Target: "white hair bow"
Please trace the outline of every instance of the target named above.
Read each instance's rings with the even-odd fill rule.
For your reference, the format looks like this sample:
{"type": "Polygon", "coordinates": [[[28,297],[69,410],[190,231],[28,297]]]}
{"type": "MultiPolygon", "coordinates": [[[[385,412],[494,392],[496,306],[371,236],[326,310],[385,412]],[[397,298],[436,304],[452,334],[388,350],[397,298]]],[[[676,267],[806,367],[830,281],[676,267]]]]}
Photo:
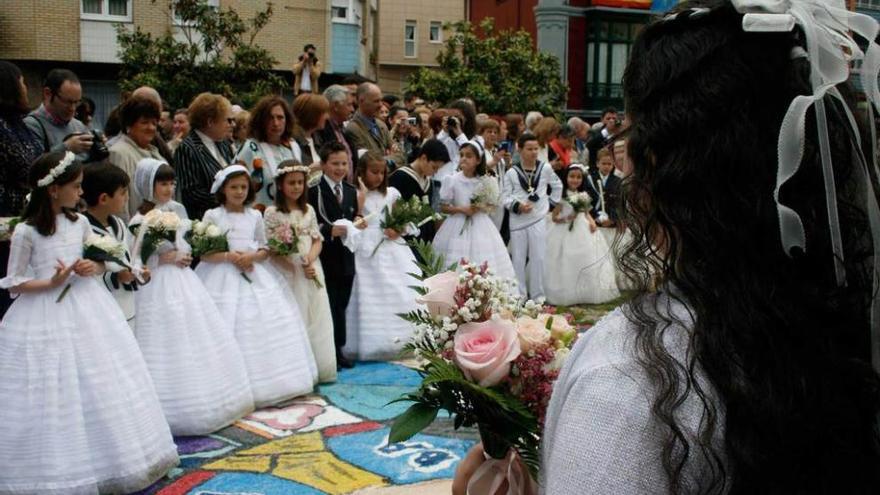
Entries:
{"type": "MultiPolygon", "coordinates": [[[[806,57],[810,63],[812,94],[794,97],[782,122],[778,140],[778,164],[776,188],[774,193],[780,225],[781,241],[787,254],[795,247],[806,249],[804,229],[800,216],[792,209],[779,202],[780,188],[798,172],[804,153],[806,115],[810,106],[815,106],[819,144],[836,277],[839,286],[845,284],[842,243],[824,98],[827,94],[844,102],[836,86],[849,78],[853,62],[861,61],[861,82],[869,104],[867,109],[872,139],[872,155],[868,161],[861,153],[861,148],[853,150],[862,161],[856,168],[861,173],[866,184],[867,209],[874,245],[873,298],[871,315],[872,359],[875,369],[880,373],[880,329],[876,320],[880,312],[880,211],[868,168],[872,166],[877,170],[876,130],[874,126],[873,110],[880,111],[880,89],[877,84],[880,73],[880,47],[874,42],[878,33],[878,23],[869,16],[847,10],[844,0],[731,0],[735,9],[743,15],[743,30],[750,32],[788,32],[799,26],[805,37],[806,49],[795,49],[792,57],[806,57]],[[863,51],[853,38],[853,32],[865,40],[868,48],[863,51]]],[[[842,104],[857,144],[861,145],[855,118],[846,105],[842,104]]]]}

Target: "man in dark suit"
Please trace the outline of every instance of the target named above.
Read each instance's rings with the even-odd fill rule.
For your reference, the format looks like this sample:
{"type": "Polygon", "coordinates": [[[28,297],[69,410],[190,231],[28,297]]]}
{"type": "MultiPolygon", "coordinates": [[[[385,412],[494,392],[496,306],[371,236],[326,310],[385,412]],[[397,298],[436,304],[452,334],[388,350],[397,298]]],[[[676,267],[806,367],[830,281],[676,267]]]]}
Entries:
{"type": "Polygon", "coordinates": [[[315,135],[315,145],[319,150],[324,145],[331,142],[339,142],[345,146],[348,155],[350,168],[346,178],[349,183],[355,184],[355,166],[357,159],[356,153],[357,149],[355,145],[345,134],[345,124],[354,112],[353,97],[349,93],[348,89],[340,85],[331,85],[323,93],[330,105],[327,119],[324,129],[318,131],[315,135]]]}
{"type": "Polygon", "coordinates": [[[602,119],[603,127],[597,131],[591,139],[587,143],[587,147],[589,151],[589,163],[591,167],[595,167],[597,161],[599,149],[607,146],[613,142],[614,138],[622,129],[617,110],[613,107],[609,107],[603,110],[602,119]]]}
{"type": "Polygon", "coordinates": [[[331,308],[333,322],[337,362],[337,367],[351,368],[354,364],[344,356],[341,351],[346,342],[346,309],[350,299],[355,272],[354,254],[343,245],[342,239],[348,234],[346,226],[334,225],[337,220],[343,219],[354,221],[359,217],[357,195],[355,187],[345,181],[349,168],[346,148],[342,143],[333,141],[324,145],[319,152],[322,163],[323,175],[318,183],[310,188],[308,193],[309,201],[316,213],[320,230],[324,238],[322,250],[320,256],[325,275],[325,283],[331,308]]]}

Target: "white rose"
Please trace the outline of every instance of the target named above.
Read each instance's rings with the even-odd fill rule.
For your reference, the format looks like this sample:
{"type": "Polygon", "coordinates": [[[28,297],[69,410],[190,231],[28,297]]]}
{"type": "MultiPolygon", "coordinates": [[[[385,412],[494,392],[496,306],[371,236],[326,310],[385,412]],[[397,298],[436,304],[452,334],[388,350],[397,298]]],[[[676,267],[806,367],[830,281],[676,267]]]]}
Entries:
{"type": "Polygon", "coordinates": [[[556,371],[561,370],[570,354],[570,349],[563,347],[564,348],[557,349],[554,358],[551,362],[546,365],[546,369],[549,371],[556,371]]]}
{"type": "Polygon", "coordinates": [[[206,227],[205,231],[205,235],[209,237],[217,237],[223,234],[222,233],[222,232],[218,226],[214,225],[210,225],[206,227]]]}
{"type": "Polygon", "coordinates": [[[196,221],[193,226],[193,230],[196,235],[204,235],[208,226],[207,226],[205,222],[197,221],[196,221]]]}
{"type": "Polygon", "coordinates": [[[179,217],[175,213],[171,212],[164,212],[162,215],[161,222],[162,226],[163,226],[169,230],[175,230],[179,225],[179,217]]]}

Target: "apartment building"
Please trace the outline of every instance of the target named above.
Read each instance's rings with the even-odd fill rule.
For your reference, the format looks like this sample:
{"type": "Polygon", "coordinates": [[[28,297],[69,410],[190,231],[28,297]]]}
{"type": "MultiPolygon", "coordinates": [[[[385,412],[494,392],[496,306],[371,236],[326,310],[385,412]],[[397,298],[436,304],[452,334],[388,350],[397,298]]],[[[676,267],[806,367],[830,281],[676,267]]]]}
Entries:
{"type": "MultiPolygon", "coordinates": [[[[181,23],[169,10],[166,0],[67,0],[0,0],[0,59],[12,60],[24,71],[32,104],[39,104],[41,79],[48,70],[55,67],[65,67],[74,70],[82,78],[84,93],[97,102],[96,126],[101,127],[108,111],[119,102],[119,89],[116,82],[119,67],[118,46],[115,26],[120,23],[131,28],[138,27],[155,35],[171,30],[181,37],[181,23]]],[[[376,77],[368,60],[374,44],[376,0],[273,0],[274,16],[256,38],[257,43],[271,52],[278,62],[276,69],[292,84],[292,66],[308,42],[314,44],[325,71],[321,81],[324,86],[351,73],[376,77]]],[[[259,10],[265,8],[266,2],[259,0],[205,0],[209,5],[234,9],[246,20],[259,10]]]]}
{"type": "Polygon", "coordinates": [[[464,20],[466,16],[466,2],[461,0],[380,0],[379,11],[377,45],[375,55],[378,82],[385,92],[401,95],[408,75],[421,67],[438,67],[436,59],[444,44],[446,33],[443,29],[444,24],[464,20]]]}

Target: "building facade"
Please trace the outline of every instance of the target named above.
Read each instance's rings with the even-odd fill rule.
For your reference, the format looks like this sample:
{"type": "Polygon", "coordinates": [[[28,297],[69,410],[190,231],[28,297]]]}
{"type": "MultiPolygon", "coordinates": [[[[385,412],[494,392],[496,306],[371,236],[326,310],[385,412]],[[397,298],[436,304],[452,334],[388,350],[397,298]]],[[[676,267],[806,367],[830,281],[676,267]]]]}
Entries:
{"type": "Polygon", "coordinates": [[[401,95],[404,89],[407,76],[420,67],[438,67],[436,59],[442,48],[447,34],[442,27],[446,24],[464,20],[466,12],[464,0],[380,0],[377,43],[375,54],[378,84],[388,93],[401,95]]]}
{"type": "MultiPolygon", "coordinates": [[[[58,66],[74,70],[82,80],[85,95],[95,100],[98,108],[95,117],[96,127],[102,127],[108,111],[120,101],[117,79],[119,66],[118,46],[115,25],[120,23],[132,29],[136,27],[156,35],[172,30],[178,36],[183,36],[181,22],[168,11],[167,1],[135,0],[45,0],[24,2],[3,0],[0,18],[0,59],[13,61],[23,70],[30,92],[29,97],[33,105],[39,104],[41,80],[47,71],[58,66]]],[[[256,38],[256,43],[270,51],[278,62],[276,68],[289,84],[293,84],[292,67],[307,43],[315,44],[317,57],[323,61],[327,78],[332,79],[335,72],[370,72],[365,64],[373,30],[364,31],[359,26],[353,37],[343,30],[336,31],[336,23],[331,22],[331,10],[338,0],[273,0],[274,13],[269,23],[256,38]],[[337,45],[340,49],[338,62],[333,52],[337,45]],[[342,39],[356,41],[353,45],[343,44],[342,39]],[[352,51],[351,46],[363,47],[352,51]]],[[[266,2],[258,0],[206,0],[208,4],[236,10],[245,20],[266,6],[266,2]]],[[[364,9],[362,0],[351,0],[369,19],[370,8],[364,9]]],[[[360,23],[364,15],[352,13],[352,19],[360,23]]],[[[372,0],[374,14],[376,0],[372,0]]]]}

